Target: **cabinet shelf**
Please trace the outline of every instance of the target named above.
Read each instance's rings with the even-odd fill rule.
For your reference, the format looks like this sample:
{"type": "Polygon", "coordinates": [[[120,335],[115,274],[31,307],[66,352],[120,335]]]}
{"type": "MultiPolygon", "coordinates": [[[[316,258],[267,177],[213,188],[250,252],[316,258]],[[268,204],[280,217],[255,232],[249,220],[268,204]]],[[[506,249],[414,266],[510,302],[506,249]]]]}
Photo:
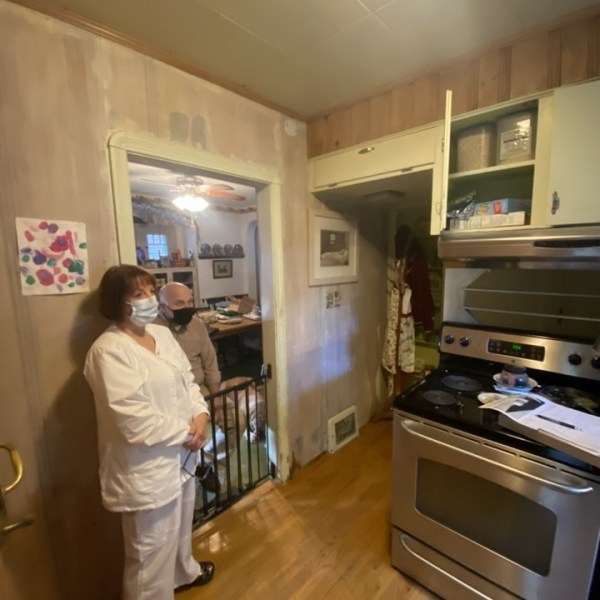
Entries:
{"type": "Polygon", "coordinates": [[[241,259],[245,258],[245,254],[238,254],[232,255],[234,254],[226,255],[227,254],[219,255],[203,255],[201,254],[196,257],[200,260],[212,260],[235,259],[241,259]]]}
{"type": "Polygon", "coordinates": [[[451,173],[449,176],[449,182],[461,181],[465,181],[470,179],[479,181],[488,178],[495,178],[500,175],[504,177],[519,177],[525,175],[532,175],[535,167],[535,160],[529,160],[516,163],[509,163],[490,167],[467,171],[451,173]]]}

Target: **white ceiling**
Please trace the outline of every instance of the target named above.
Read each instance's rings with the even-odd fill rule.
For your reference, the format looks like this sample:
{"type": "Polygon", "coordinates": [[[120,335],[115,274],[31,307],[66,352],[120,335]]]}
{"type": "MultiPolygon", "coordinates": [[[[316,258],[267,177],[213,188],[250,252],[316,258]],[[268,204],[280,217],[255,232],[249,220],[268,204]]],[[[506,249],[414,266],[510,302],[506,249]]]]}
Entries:
{"type": "Polygon", "coordinates": [[[552,20],[599,3],[593,0],[48,0],[52,3],[142,42],[185,63],[211,80],[271,104],[305,119],[402,82],[434,66],[552,20]]]}

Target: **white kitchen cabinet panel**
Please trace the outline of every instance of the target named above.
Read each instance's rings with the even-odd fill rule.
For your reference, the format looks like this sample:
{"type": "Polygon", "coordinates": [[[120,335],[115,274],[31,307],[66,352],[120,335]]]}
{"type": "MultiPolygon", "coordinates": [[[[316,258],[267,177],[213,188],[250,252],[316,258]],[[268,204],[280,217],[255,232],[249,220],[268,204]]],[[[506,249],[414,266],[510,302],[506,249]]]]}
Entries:
{"type": "Polygon", "coordinates": [[[311,159],[309,163],[310,191],[316,195],[325,191],[404,174],[431,169],[435,159],[437,133],[440,126],[436,125],[384,138],[311,159]]]}
{"type": "Polygon", "coordinates": [[[547,191],[547,225],[594,224],[600,223],[600,81],[595,81],[559,88],[554,91],[552,139],[547,191]]]}

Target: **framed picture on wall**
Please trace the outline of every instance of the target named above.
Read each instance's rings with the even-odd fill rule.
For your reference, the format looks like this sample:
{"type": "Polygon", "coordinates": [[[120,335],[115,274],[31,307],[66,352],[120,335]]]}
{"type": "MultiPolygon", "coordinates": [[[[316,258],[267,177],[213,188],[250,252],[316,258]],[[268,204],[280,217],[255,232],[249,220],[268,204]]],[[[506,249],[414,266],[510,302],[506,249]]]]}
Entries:
{"type": "Polygon", "coordinates": [[[309,209],[308,237],[309,251],[309,286],[314,286],[358,282],[358,218],[351,216],[346,216],[332,211],[309,209]]]}
{"type": "Polygon", "coordinates": [[[232,269],[233,261],[230,259],[221,259],[217,260],[213,260],[212,264],[213,268],[213,279],[230,278],[233,276],[233,267],[232,269]]]}

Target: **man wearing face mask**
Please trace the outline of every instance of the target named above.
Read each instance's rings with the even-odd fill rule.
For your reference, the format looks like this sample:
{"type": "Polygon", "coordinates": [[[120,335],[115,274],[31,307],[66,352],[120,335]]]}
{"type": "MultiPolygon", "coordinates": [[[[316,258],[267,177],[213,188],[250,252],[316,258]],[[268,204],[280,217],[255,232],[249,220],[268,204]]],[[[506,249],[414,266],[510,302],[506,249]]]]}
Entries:
{"type": "MultiPolygon", "coordinates": [[[[197,310],[193,305],[192,293],[188,287],[178,282],[171,282],[163,286],[159,291],[159,315],[154,322],[168,327],[190,361],[195,380],[204,392],[215,393],[220,390],[221,377],[216,352],[205,325],[202,320],[195,316],[197,310]]],[[[203,449],[203,463],[198,474],[201,481],[205,467],[210,466],[217,472],[220,480],[225,480],[223,475],[227,454],[232,462],[238,447],[237,431],[244,431],[246,426],[246,416],[243,410],[236,410],[234,401],[221,395],[212,400],[211,411],[215,427],[209,424],[208,442],[203,449]]],[[[202,505],[202,494],[197,493],[196,508],[200,509],[202,505]]],[[[213,481],[206,490],[213,492],[220,484],[213,481]]]]}
{"type": "Polygon", "coordinates": [[[198,311],[194,308],[192,294],[188,287],[181,283],[172,282],[163,286],[159,291],[160,311],[155,323],[168,326],[191,363],[195,381],[200,387],[205,386],[209,393],[215,393],[219,391],[221,379],[216,353],[205,324],[194,314],[198,311]]]}

